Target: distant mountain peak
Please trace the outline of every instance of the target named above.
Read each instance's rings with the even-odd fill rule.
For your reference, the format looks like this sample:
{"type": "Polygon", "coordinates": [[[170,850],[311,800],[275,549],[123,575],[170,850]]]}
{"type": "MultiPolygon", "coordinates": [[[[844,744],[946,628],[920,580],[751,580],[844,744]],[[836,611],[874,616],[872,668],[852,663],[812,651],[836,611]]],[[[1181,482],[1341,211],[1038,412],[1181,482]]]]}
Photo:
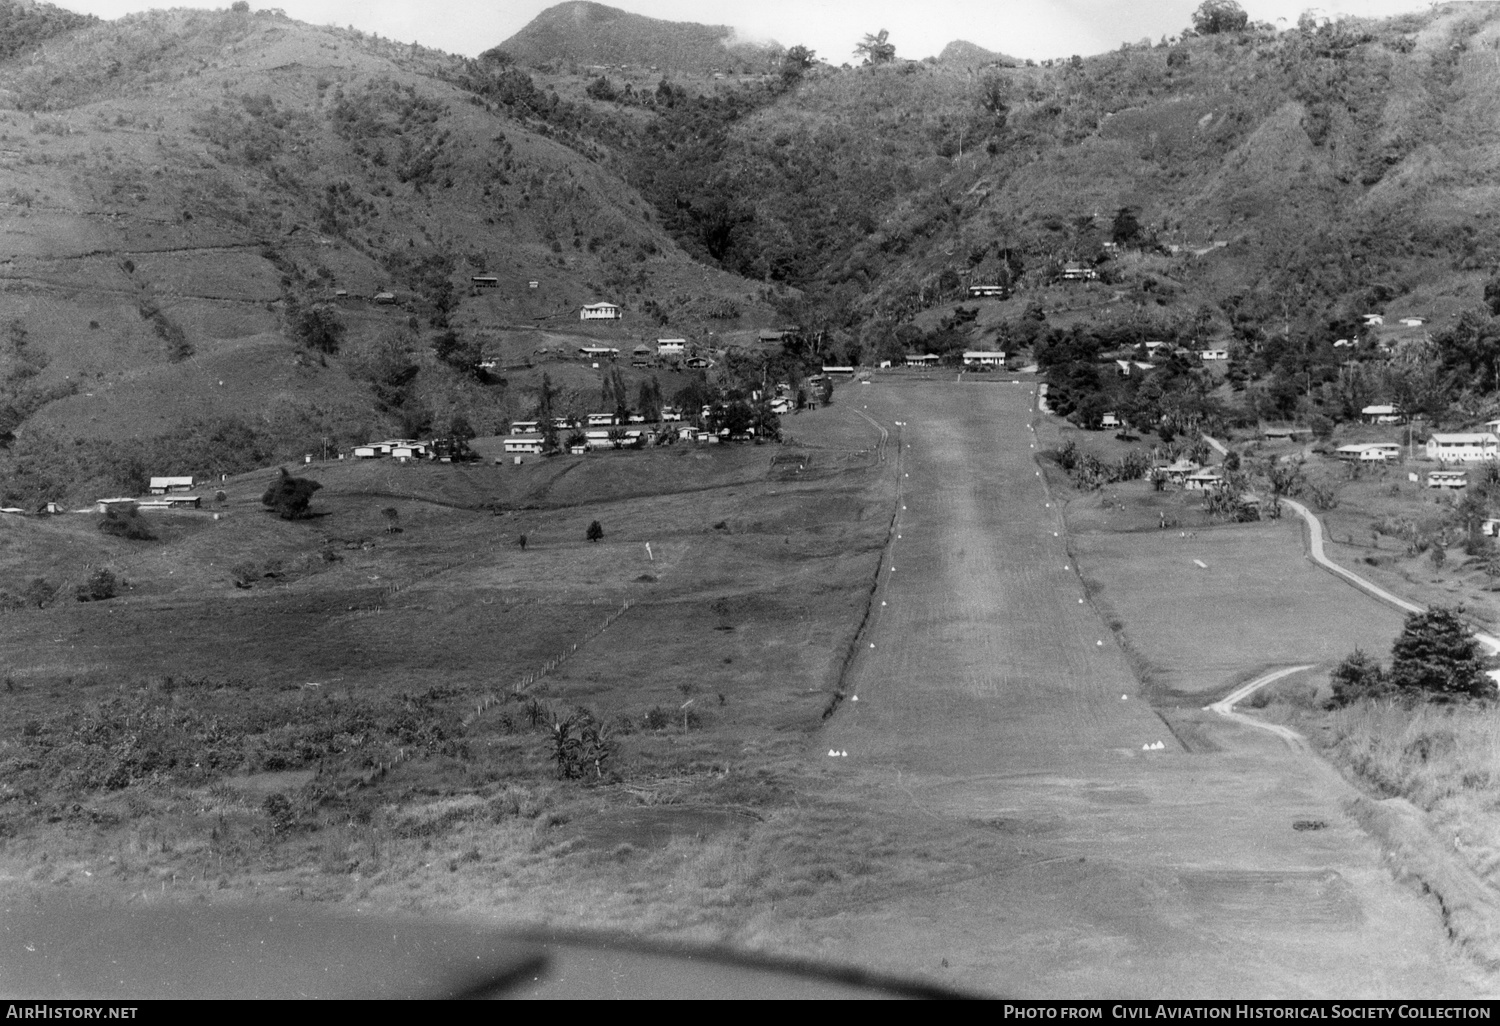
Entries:
{"type": "Polygon", "coordinates": [[[782,48],[773,41],[743,42],[731,26],[657,20],[588,0],[570,0],[542,11],[523,29],[497,46],[519,63],[532,66],[574,63],[585,66],[619,66],[654,67],[666,71],[706,73],[767,65],[782,48]]]}
{"type": "Polygon", "coordinates": [[[940,62],[962,65],[977,65],[997,64],[1005,66],[1019,66],[1022,61],[999,52],[989,50],[966,40],[955,40],[946,45],[938,58],[940,62]]]}

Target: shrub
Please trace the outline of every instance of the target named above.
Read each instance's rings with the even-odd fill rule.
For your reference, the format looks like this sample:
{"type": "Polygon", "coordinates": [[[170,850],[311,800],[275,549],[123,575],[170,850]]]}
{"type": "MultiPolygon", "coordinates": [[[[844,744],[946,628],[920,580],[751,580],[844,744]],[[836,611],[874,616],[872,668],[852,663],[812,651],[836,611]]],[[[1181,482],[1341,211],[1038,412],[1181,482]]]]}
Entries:
{"type": "Polygon", "coordinates": [[[597,520],[593,520],[587,529],[586,534],[587,540],[595,543],[603,538],[604,532],[601,523],[597,520]]]}
{"type": "Polygon", "coordinates": [[[130,540],[153,540],[156,536],[151,530],[149,524],[140,513],[138,507],[132,505],[122,509],[108,508],[98,525],[99,530],[105,534],[130,540]]]}
{"type": "Polygon", "coordinates": [[[1343,706],[1362,699],[1377,697],[1387,692],[1389,688],[1387,677],[1381,665],[1361,650],[1357,649],[1345,659],[1329,674],[1333,692],[1331,704],[1335,706],[1343,706]]]}
{"type": "Polygon", "coordinates": [[[115,597],[119,583],[113,572],[106,568],[98,568],[89,577],[85,583],[79,585],[76,592],[78,601],[103,601],[115,597]]]}
{"type": "Polygon", "coordinates": [[[289,520],[306,518],[311,515],[308,509],[313,493],[321,487],[318,482],[303,478],[294,478],[283,467],[278,477],[262,496],[262,503],[273,510],[283,519],[289,520]]]}

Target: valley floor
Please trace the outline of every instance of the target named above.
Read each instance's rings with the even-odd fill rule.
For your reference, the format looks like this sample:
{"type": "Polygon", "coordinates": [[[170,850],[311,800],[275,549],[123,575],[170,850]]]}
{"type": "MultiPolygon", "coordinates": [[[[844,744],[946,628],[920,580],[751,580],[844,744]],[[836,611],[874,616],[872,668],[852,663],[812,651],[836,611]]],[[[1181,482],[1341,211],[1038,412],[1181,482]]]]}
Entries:
{"type": "Polygon", "coordinates": [[[1134,561],[1114,556],[1110,540],[1070,533],[1059,495],[1038,469],[1029,384],[991,381],[850,385],[831,408],[789,420],[805,464],[769,463],[774,450],[702,491],[506,512],[401,507],[401,536],[375,535],[380,516],[349,482],[318,493],[356,545],[336,569],[258,591],[150,597],[16,613],[1,655],[17,670],[7,700],[20,714],[1,751],[6,887],[156,901],[296,902],[627,932],[856,965],[987,994],[1044,997],[1471,997],[1495,988],[1447,945],[1437,904],[1396,883],[1375,843],[1345,811],[1355,791],[1318,757],[1197,708],[1271,665],[1318,661],[1361,599],[1300,562],[1291,528],[1140,538],[1134,561]],[[117,752],[130,747],[103,722],[119,713],[140,732],[172,712],[219,714],[225,770],[200,777],[166,766],[88,781],[86,759],[62,757],[88,724],[117,752]],[[582,705],[619,731],[620,751],[598,782],[556,780],[547,719],[582,705]],[[355,558],[360,576],[400,582],[367,610],[325,608],[355,558]],[[161,686],[176,644],[213,662],[206,681],[161,686]],[[315,651],[319,636],[335,641],[316,672],[271,671],[277,651],[315,651]],[[233,625],[258,603],[275,603],[277,636],[233,625]],[[1293,616],[1262,623],[1276,590],[1299,602],[1293,616]],[[607,524],[604,544],[582,542],[582,526],[595,517],[607,524]],[[1170,633],[1197,615],[1199,643],[1170,633]],[[540,543],[522,552],[511,540],[523,530],[540,543]],[[525,677],[526,701],[505,697],[525,677]]]}

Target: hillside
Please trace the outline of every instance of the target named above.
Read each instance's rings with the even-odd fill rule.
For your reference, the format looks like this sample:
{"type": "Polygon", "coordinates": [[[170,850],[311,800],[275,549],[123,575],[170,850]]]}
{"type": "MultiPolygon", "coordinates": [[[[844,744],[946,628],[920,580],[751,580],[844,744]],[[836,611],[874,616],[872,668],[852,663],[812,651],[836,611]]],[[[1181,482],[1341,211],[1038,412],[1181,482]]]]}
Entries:
{"type": "Polygon", "coordinates": [[[703,74],[768,70],[779,61],[780,47],[774,43],[748,43],[736,41],[733,28],[653,19],[585,0],[574,0],[546,9],[521,30],[495,48],[517,63],[531,67],[560,66],[611,68],[630,66],[668,72],[703,74]]]}
{"type": "Polygon", "coordinates": [[[1022,61],[998,52],[989,50],[966,40],[954,40],[944,47],[937,59],[939,63],[975,68],[993,65],[1012,67],[1019,66],[1022,61]]]}
{"type": "MultiPolygon", "coordinates": [[[[757,285],[695,263],[670,238],[639,194],[600,165],[609,153],[575,134],[595,116],[516,73],[339,29],[304,26],[276,14],[178,10],[75,26],[0,67],[0,320],[0,433],[16,440],[1,453],[7,502],[88,496],[132,481],[130,467],[159,459],[158,438],[197,469],[243,470],[245,461],[216,462],[213,434],[249,432],[246,460],[340,447],[383,432],[440,432],[457,416],[482,429],[530,412],[541,369],[528,370],[539,331],[563,346],[604,339],[624,346],[665,333],[693,337],[762,326],[773,317],[757,285]],[[624,320],[602,328],[578,323],[580,305],[606,299],[624,306],[624,320]],[[482,352],[511,370],[477,379],[472,362],[482,352]],[[474,288],[469,278],[482,273],[498,278],[497,288],[474,288]]],[[[576,382],[578,401],[599,389],[596,373],[576,382]]]]}
{"type": "MultiPolygon", "coordinates": [[[[1458,4],[1384,22],[1353,19],[1279,33],[1266,27],[1119,50],[1099,57],[975,74],[945,62],[888,64],[806,76],[793,88],[724,111],[713,135],[676,110],[662,111],[633,177],[684,245],[748,276],[784,282],[819,296],[823,317],[866,354],[926,309],[951,308],[968,279],[991,281],[1004,272],[1037,285],[1069,259],[1109,264],[1121,298],[1111,315],[1192,320],[1206,307],[1210,327],[1226,336],[1236,324],[1286,324],[1334,337],[1353,316],[1375,309],[1420,313],[1445,325],[1478,300],[1484,273],[1500,256],[1492,243],[1496,198],[1487,182],[1497,126],[1482,113],[1497,84],[1492,54],[1500,21],[1494,4],[1458,4]],[[1130,208],[1141,232],[1118,258],[1103,249],[1119,209],[1130,208]],[[699,213],[712,201],[720,205],[715,217],[699,213]]],[[[1031,301],[1055,302],[1038,295],[1017,298],[1014,314],[1031,301]]]]}

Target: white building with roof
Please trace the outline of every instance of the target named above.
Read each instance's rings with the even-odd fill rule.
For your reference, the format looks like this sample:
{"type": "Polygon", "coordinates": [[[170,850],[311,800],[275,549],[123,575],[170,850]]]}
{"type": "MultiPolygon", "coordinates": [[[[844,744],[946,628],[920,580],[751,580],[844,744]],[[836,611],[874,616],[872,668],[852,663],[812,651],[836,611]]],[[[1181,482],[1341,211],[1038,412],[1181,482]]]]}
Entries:
{"type": "Polygon", "coordinates": [[[580,310],[580,320],[617,320],[622,318],[622,310],[618,305],[606,302],[585,304],[580,310]]]}
{"type": "Polygon", "coordinates": [[[1426,454],[1428,459],[1444,462],[1478,462],[1496,459],[1500,451],[1500,438],[1489,432],[1472,432],[1468,433],[1433,433],[1426,442],[1426,454]]]}

